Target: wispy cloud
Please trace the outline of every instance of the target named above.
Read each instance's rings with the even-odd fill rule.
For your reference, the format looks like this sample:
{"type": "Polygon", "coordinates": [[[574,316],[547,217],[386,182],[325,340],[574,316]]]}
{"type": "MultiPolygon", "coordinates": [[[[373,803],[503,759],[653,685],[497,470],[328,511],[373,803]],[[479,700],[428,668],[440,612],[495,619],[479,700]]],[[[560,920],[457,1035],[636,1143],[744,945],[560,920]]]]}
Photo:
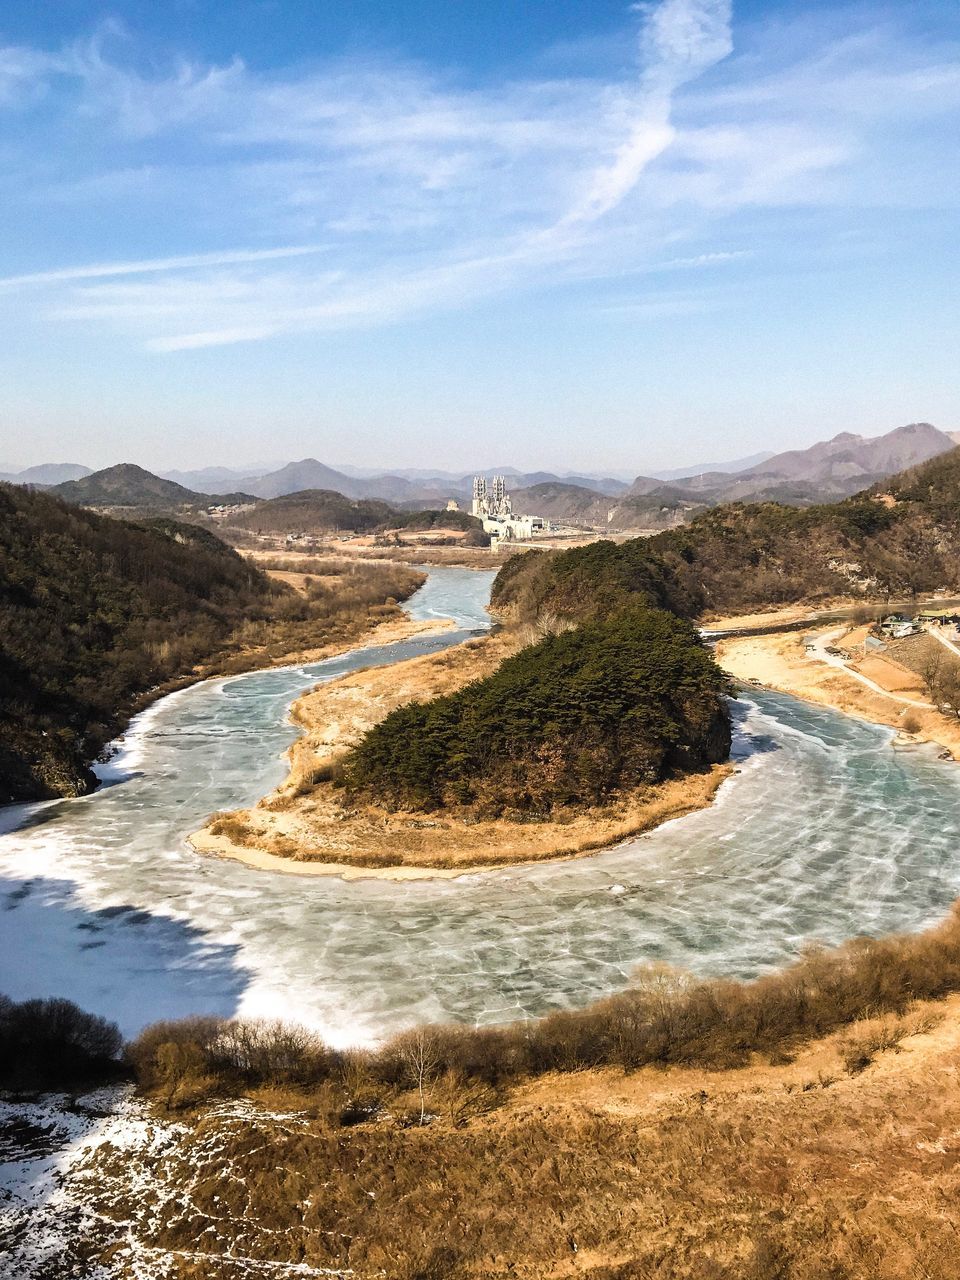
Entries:
{"type": "Polygon", "coordinates": [[[686,257],[679,257],[653,264],[649,270],[662,270],[710,267],[744,260],[755,256],[752,250],[739,250],[713,251],[686,257]]]}
{"type": "MultiPolygon", "coordinates": [[[[146,76],[109,52],[109,37],[89,41],[53,55],[21,49],[0,51],[0,94],[23,104],[42,99],[53,123],[85,137],[88,163],[67,171],[51,159],[46,179],[60,206],[111,204],[116,217],[129,216],[129,260],[37,267],[0,279],[3,292],[41,287],[46,316],[117,328],[162,353],[265,339],[279,334],[393,322],[419,312],[462,306],[501,292],[562,282],[750,261],[751,249],[717,250],[711,228],[734,211],[811,205],[878,197],[874,175],[893,98],[917,114],[941,112],[960,94],[960,63],[955,50],[908,45],[884,31],[850,35],[753,31],[747,51],[735,50],[730,0],[665,0],[640,6],[633,75],[527,78],[482,89],[403,64],[355,58],[289,75],[257,73],[237,61],[219,67],[182,62],[166,75],[146,76]],[[264,247],[167,253],[200,233],[205,243],[264,247]],[[153,253],[148,227],[163,233],[153,253]]],[[[635,315],[671,314],[653,299],[629,304],[635,315]]],[[[15,168],[0,183],[13,202],[19,198],[15,168]]]]}
{"type": "Polygon", "coordinates": [[[0,277],[0,289],[39,285],[45,285],[100,278],[148,274],[194,268],[219,267],[238,264],[248,264],[311,255],[323,252],[326,246],[313,245],[309,246],[292,246],[258,250],[232,250],[135,261],[93,264],[4,277],[0,277]]]}

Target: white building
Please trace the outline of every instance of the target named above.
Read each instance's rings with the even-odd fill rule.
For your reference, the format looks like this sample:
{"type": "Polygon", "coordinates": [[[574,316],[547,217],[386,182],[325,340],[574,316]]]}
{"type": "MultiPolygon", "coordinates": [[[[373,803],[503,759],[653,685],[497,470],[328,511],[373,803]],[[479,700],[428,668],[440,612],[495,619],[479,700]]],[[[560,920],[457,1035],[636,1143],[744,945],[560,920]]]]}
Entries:
{"type": "Polygon", "coordinates": [[[474,476],[471,513],[481,521],[484,531],[489,534],[494,542],[529,539],[545,530],[546,524],[542,517],[531,515],[517,515],[513,514],[511,496],[506,492],[505,476],[499,475],[493,477],[489,489],[485,476],[474,476]]]}

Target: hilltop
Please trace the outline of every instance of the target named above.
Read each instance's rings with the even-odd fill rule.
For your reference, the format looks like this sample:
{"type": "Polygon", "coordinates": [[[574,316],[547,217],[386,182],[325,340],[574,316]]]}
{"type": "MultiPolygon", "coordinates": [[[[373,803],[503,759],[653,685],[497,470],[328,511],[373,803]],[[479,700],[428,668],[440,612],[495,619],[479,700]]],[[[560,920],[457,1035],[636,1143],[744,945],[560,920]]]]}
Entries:
{"type": "Polygon", "coordinates": [[[364,532],[383,527],[396,513],[389,504],[373,500],[352,500],[339,492],[326,489],[308,489],[258,502],[250,511],[240,513],[230,519],[231,526],[259,533],[287,534],[298,532],[310,534],[344,530],[364,532]]]}
{"type": "Polygon", "coordinates": [[[132,463],[123,463],[53,486],[51,492],[66,501],[78,505],[94,507],[118,507],[159,510],[172,510],[254,499],[244,494],[221,495],[217,497],[192,491],[172,481],[164,479],[132,463]]]}

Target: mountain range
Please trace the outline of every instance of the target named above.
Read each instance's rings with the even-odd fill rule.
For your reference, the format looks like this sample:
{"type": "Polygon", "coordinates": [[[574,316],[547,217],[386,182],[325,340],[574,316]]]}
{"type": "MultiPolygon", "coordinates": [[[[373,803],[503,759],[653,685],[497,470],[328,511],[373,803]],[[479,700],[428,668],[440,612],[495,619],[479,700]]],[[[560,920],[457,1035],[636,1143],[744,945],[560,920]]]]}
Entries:
{"type": "MultiPolygon", "coordinates": [[[[668,527],[682,522],[699,509],[729,500],[766,499],[801,504],[848,495],[887,475],[920,463],[955,446],[953,438],[928,423],[905,426],[880,437],[869,438],[845,432],[805,449],[773,454],[765,452],[726,463],[708,463],[698,467],[634,478],[632,485],[610,476],[523,472],[507,467],[495,469],[508,477],[516,509],[533,510],[547,518],[609,529],[668,527]]],[[[371,499],[403,506],[443,507],[448,499],[470,500],[473,475],[424,470],[388,474],[336,469],[314,458],[306,458],[256,477],[227,472],[211,485],[206,472],[207,492],[216,493],[228,484],[261,498],[272,498],[307,490],[335,491],[355,501],[371,499]]]]}
{"type": "MultiPolygon", "coordinates": [[[[803,450],[793,450],[773,455],[737,472],[706,472],[677,481],[677,486],[692,492],[708,493],[715,499],[726,501],[759,496],[777,498],[776,490],[791,486],[808,487],[816,498],[847,496],[886,476],[919,464],[954,448],[957,442],[951,435],[923,422],[907,425],[875,438],[844,432],[803,450]]],[[[639,477],[630,488],[631,493],[650,493],[647,478],[639,477]]]]}
{"type": "MultiPolygon", "coordinates": [[[[409,474],[357,474],[335,469],[313,458],[306,458],[259,477],[243,479],[242,488],[261,498],[274,498],[308,489],[333,490],[353,499],[373,499],[399,504],[444,505],[449,498],[467,499],[472,495],[473,473],[458,476],[441,473],[409,474]]],[[[587,486],[600,493],[614,496],[624,493],[629,487],[627,482],[610,477],[559,476],[549,472],[524,473],[502,467],[483,473],[508,475],[513,489],[522,489],[539,483],[558,482],[587,486]]]]}
{"type": "Polygon", "coordinates": [[[701,511],[728,501],[775,501],[798,507],[845,498],[887,477],[952,450],[957,443],[953,436],[927,423],[910,424],[874,438],[846,432],[802,450],[765,455],[740,470],[706,470],[667,482],[655,476],[637,476],[625,493],[613,499],[584,486],[563,482],[540,484],[513,494],[515,508],[533,510],[547,518],[614,531],[669,528],[683,523],[701,511]]]}
{"type": "MultiPolygon", "coordinates": [[[[730,501],[776,501],[797,507],[843,498],[955,448],[958,439],[928,423],[913,423],[872,438],[845,431],[805,449],[758,455],[725,464],[706,464],[696,473],[635,476],[631,484],[617,478],[499,469],[507,477],[515,509],[570,524],[611,531],[666,529],[683,523],[705,509],[730,501]]],[[[409,510],[443,509],[452,497],[465,506],[472,493],[472,475],[410,470],[402,474],[361,474],[359,469],[339,470],[311,457],[258,474],[221,467],[156,475],[130,462],[93,472],[77,463],[44,464],[10,476],[15,483],[47,488],[69,502],[84,506],[179,511],[226,503],[248,505],[292,495],[325,493],[324,510],[333,510],[330,495],[339,495],[350,504],[369,502],[409,510]]]]}

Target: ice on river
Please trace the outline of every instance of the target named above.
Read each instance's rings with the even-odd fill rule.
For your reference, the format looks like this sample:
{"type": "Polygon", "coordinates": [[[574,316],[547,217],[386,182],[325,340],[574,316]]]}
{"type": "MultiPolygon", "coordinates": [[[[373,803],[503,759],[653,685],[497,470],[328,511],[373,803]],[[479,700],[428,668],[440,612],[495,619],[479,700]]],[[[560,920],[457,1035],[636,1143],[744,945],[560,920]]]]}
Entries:
{"type": "Polygon", "coordinates": [[[317,1027],[335,1044],[365,1043],[420,1018],[500,1021],[579,1004],[623,986],[636,965],[659,960],[699,972],[749,976],[788,961],[806,941],[924,926],[944,913],[960,886],[960,770],[922,751],[894,751],[889,732],[783,696],[757,693],[736,705],[735,755],[740,768],[712,807],[588,859],[438,881],[394,882],[277,876],[196,855],[183,841],[213,810],[251,804],[284,776],[283,752],[295,735],[286,708],[305,687],[353,668],[443,647],[486,625],[490,574],[436,569],[410,606],[419,617],[453,616],[462,630],[306,667],[260,672],[194,686],[157,703],[137,723],[96,796],[0,812],[9,830],[0,840],[0,989],[16,998],[57,993],[119,1021],[126,1034],[155,1019],[202,1011],[291,1017],[317,1027]]]}

